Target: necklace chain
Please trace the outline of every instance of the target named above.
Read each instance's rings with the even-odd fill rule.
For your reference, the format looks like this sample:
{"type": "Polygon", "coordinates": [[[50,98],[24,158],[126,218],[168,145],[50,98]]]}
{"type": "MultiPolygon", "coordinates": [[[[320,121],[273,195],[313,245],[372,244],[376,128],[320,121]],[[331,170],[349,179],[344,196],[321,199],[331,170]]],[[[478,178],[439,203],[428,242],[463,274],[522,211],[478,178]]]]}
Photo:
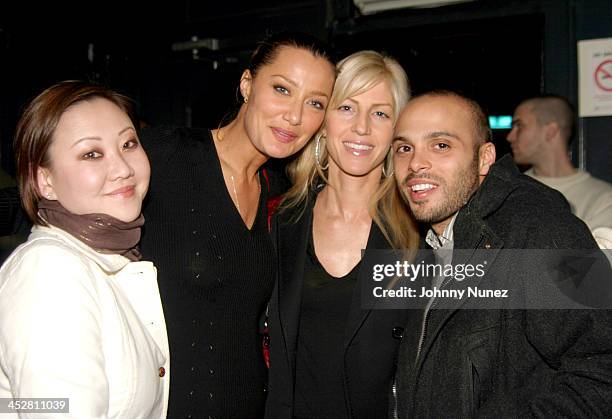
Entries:
{"type": "MultiPolygon", "coordinates": [[[[242,214],[240,206],[239,197],[238,197],[236,185],[234,176],[230,174],[230,178],[235,199],[236,206],[239,213],[242,214]]],[[[260,190],[261,186],[259,182],[257,182],[258,189],[260,190]]]]}
{"type": "Polygon", "coordinates": [[[238,196],[235,182],[234,177],[233,175],[230,175],[230,178],[232,182],[232,184],[234,195],[236,202],[236,206],[238,210],[239,213],[241,213],[240,205],[238,196]]]}

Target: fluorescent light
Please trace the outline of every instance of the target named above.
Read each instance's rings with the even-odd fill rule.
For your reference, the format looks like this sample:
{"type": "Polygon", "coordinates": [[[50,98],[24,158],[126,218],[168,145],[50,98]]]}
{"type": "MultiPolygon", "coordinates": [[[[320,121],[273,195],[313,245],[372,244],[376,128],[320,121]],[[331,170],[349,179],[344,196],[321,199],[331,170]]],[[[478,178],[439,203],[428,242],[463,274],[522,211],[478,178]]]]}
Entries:
{"type": "Polygon", "coordinates": [[[475,0],[354,0],[355,5],[358,7],[362,14],[370,14],[387,10],[406,8],[416,8],[437,7],[452,4],[473,1],[475,0]]]}
{"type": "Polygon", "coordinates": [[[500,116],[488,116],[490,128],[493,129],[511,129],[512,127],[512,116],[506,115],[504,115],[500,116]]]}

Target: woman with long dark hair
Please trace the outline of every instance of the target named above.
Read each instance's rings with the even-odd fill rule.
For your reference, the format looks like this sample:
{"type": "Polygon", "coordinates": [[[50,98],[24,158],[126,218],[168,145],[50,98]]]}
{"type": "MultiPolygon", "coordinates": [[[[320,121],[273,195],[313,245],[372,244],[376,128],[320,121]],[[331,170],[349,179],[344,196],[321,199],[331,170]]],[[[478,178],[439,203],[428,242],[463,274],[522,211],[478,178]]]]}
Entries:
{"type": "Polygon", "coordinates": [[[147,223],[142,242],[142,253],[157,264],[172,354],[173,377],[170,395],[170,417],[257,417],[262,415],[266,394],[267,371],[262,357],[258,321],[271,294],[275,276],[274,254],[268,228],[267,201],[270,195],[268,179],[260,167],[270,158],[283,158],[296,153],[313,137],[323,121],[335,78],[335,69],[324,46],[310,35],[282,34],[271,37],[258,46],[240,80],[239,90],[243,100],[237,115],[231,122],[215,130],[181,129],[144,130],[142,137],[151,159],[153,169],[149,202],[144,211],[147,223]]]}

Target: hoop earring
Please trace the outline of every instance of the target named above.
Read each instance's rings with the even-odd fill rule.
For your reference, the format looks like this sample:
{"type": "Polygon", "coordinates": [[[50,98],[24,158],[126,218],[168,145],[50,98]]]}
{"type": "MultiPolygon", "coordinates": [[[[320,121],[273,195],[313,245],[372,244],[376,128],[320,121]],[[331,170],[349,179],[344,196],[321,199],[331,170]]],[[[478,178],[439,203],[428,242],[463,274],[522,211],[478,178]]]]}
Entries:
{"type": "Polygon", "coordinates": [[[317,136],[315,146],[315,161],[317,165],[320,169],[324,171],[328,169],[329,165],[328,163],[325,167],[321,165],[320,158],[321,160],[320,153],[320,139],[324,137],[325,136],[317,136]]]}
{"type": "Polygon", "coordinates": [[[382,167],[382,173],[385,178],[387,178],[393,175],[394,174],[394,170],[393,169],[389,169],[388,173],[387,170],[387,166],[388,164],[386,159],[382,167]]]}

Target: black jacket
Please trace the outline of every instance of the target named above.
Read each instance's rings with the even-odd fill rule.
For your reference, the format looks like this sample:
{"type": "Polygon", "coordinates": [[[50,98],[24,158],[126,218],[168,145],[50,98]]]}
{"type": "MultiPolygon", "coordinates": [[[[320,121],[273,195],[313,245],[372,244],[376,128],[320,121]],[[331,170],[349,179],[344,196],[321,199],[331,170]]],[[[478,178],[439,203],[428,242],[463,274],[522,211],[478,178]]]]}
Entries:
{"type": "MultiPolygon", "coordinates": [[[[278,280],[270,302],[269,320],[271,341],[271,367],[269,373],[269,386],[266,407],[266,418],[292,418],[295,371],[304,263],[307,256],[308,233],[312,226],[312,205],[309,205],[296,223],[292,221],[293,211],[285,211],[275,216],[273,232],[278,254],[278,280]]],[[[388,394],[394,373],[397,349],[401,337],[402,327],[410,313],[418,313],[409,310],[362,309],[360,297],[361,283],[361,277],[355,287],[344,336],[344,381],[345,417],[364,418],[387,418],[388,394]]],[[[389,249],[389,245],[376,224],[372,223],[367,249],[389,249]]]]}
{"type": "MultiPolygon", "coordinates": [[[[397,372],[397,405],[398,417],[607,417],[612,410],[612,317],[609,310],[560,310],[472,309],[475,299],[471,298],[444,309],[432,309],[427,316],[426,329],[420,354],[416,360],[420,336],[406,335],[401,344],[397,372]]],[[[519,173],[508,155],[495,164],[481,186],[466,206],[461,209],[454,224],[454,252],[458,249],[491,249],[487,277],[537,282],[542,268],[535,263],[515,264],[500,249],[596,249],[596,244],[584,223],[572,215],[566,202],[559,193],[519,173]]],[[[475,262],[469,252],[453,254],[453,264],[475,262]]],[[[421,320],[407,327],[418,328],[421,320]]]]}

